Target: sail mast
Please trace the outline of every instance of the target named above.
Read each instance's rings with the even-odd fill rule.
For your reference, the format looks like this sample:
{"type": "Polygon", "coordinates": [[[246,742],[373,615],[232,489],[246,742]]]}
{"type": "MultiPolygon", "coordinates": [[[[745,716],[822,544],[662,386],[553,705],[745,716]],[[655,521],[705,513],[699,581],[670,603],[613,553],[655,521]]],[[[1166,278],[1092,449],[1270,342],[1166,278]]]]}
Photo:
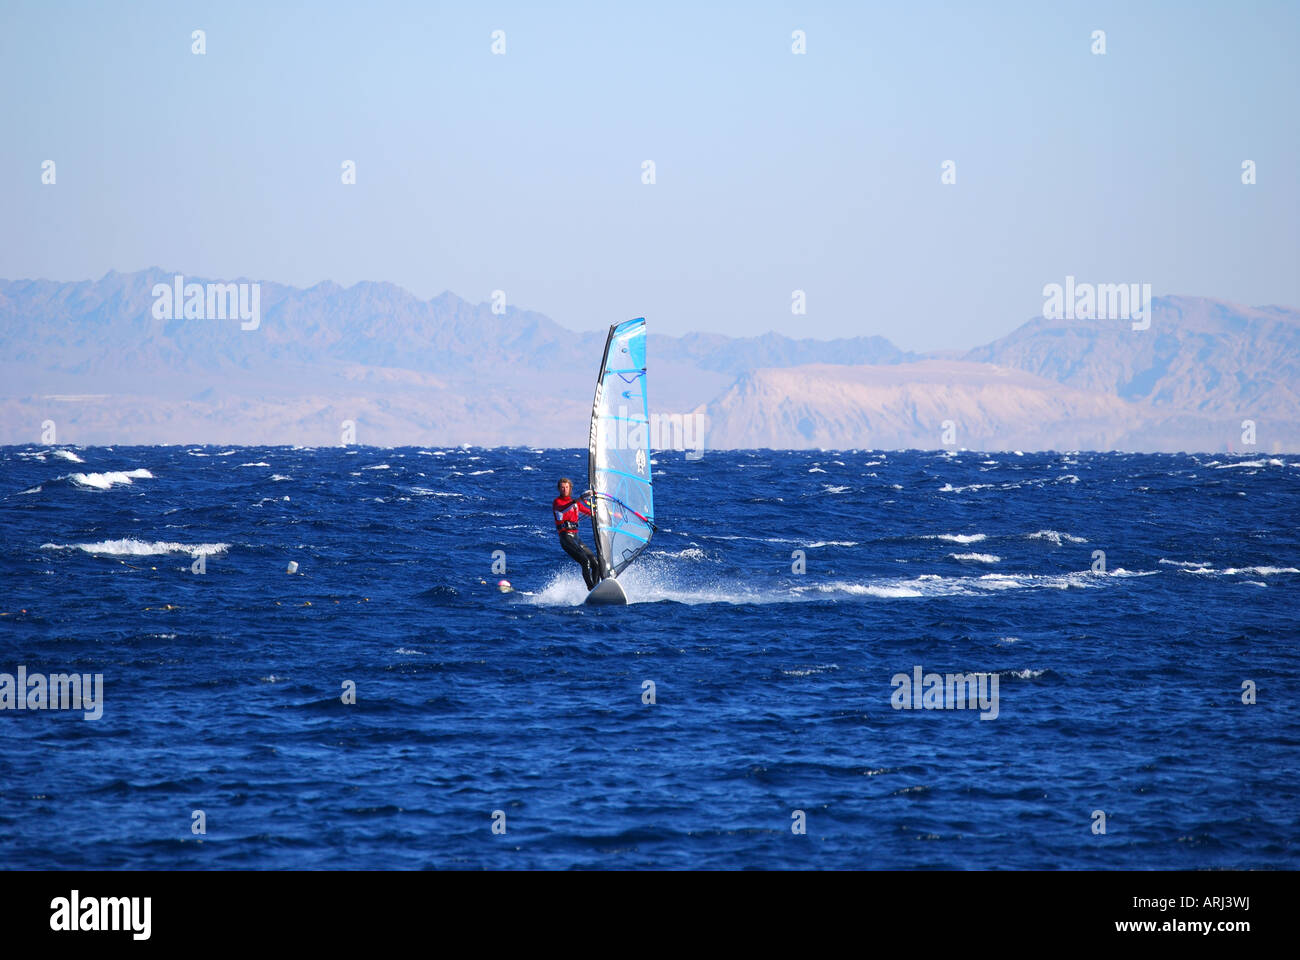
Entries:
{"type": "MultiPolygon", "coordinates": [[[[588,489],[595,492],[598,486],[597,469],[599,436],[605,373],[608,366],[609,351],[618,325],[613,323],[609,329],[596,384],[589,435],[588,489]]],[[[591,516],[594,541],[602,579],[611,576],[608,561],[603,550],[598,517],[599,511],[593,505],[591,516]]]]}

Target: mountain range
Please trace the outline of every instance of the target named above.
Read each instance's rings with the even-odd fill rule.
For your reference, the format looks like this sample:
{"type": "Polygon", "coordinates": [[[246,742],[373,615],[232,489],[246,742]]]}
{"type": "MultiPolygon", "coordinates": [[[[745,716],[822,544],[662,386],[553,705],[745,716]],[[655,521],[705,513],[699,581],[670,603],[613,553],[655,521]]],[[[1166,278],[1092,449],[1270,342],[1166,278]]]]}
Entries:
{"type": "MultiPolygon", "coordinates": [[[[345,420],[354,424],[355,442],[374,445],[453,444],[583,447],[604,331],[574,332],[535,311],[470,303],[449,292],[425,301],[390,283],[362,282],[346,288],[327,282],[303,289],[262,281],[258,326],[245,331],[237,319],[173,319],[156,317],[154,286],[173,284],[174,273],[154,269],[79,282],[0,280],[0,443],[38,443],[52,420],[58,442],[79,444],[182,443],[331,445],[342,442],[345,420]]],[[[914,355],[875,335],[832,340],[794,339],[772,333],[742,339],[705,333],[649,336],[650,390],[655,412],[702,417],[706,448],[750,447],[1197,450],[1300,450],[1300,311],[1286,306],[1248,307],[1206,298],[1171,296],[1153,300],[1150,328],[1136,331],[1129,321],[1030,319],[999,340],[963,353],[914,355]]]]}

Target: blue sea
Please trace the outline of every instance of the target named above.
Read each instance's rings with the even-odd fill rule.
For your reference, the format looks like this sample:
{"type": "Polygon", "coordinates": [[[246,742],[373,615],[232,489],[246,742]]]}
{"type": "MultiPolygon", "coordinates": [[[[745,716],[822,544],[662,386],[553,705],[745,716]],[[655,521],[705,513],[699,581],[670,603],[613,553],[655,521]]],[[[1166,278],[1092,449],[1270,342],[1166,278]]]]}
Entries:
{"type": "Polygon", "coordinates": [[[579,568],[559,550],[548,507],[561,474],[585,487],[586,451],[536,449],[207,447],[0,448],[0,675],[0,704],[0,866],[7,868],[259,869],[422,868],[1300,868],[1300,725],[1296,667],[1300,625],[1300,456],[1271,454],[1164,455],[841,451],[658,452],[654,461],[657,537],[622,579],[633,602],[621,608],[585,608],[579,568]],[[103,677],[96,710],[16,708],[18,671],[103,677]],[[976,677],[987,700],[961,704],[947,676],[976,677]]]}

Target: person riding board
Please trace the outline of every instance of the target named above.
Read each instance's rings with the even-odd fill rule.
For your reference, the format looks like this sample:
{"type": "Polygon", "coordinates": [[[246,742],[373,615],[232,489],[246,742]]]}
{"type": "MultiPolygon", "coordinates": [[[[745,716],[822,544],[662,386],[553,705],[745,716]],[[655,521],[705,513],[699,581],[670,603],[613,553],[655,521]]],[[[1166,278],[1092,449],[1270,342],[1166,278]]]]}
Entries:
{"type": "Polygon", "coordinates": [[[562,548],[567,554],[581,565],[584,579],[589,590],[595,587],[601,578],[598,557],[578,538],[579,515],[592,516],[592,511],[586,502],[592,493],[588,490],[581,499],[573,499],[572,494],[572,481],[564,476],[558,482],[559,495],[553,502],[553,515],[562,548]]]}

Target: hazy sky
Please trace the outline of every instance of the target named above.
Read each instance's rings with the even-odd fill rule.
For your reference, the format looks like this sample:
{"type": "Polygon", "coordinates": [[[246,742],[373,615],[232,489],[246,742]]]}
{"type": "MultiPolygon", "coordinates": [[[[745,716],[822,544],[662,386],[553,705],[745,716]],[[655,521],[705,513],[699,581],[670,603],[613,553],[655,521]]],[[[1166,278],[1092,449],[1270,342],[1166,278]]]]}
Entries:
{"type": "Polygon", "coordinates": [[[906,349],[966,348],[1001,335],[1041,310],[1046,282],[1151,282],[1155,294],[1207,295],[1252,304],[1300,302],[1300,2],[634,4],[630,3],[19,3],[3,0],[0,24],[0,277],[77,280],[153,266],[216,279],[243,277],[295,284],[391,280],[426,298],[448,289],[477,303],[502,288],[510,302],[583,330],[644,314],[658,331],[779,332],[822,337],[882,334],[906,349]],[[807,316],[791,314],[794,289],[807,291],[807,316]],[[192,54],[192,30],[206,30],[206,55],[192,54]],[[792,31],[806,31],[807,54],[792,54],[792,31]],[[1243,160],[1255,161],[1257,184],[1241,184],[1243,160]],[[1092,54],[1092,31],[1105,30],[1106,55],[1092,54]],[[343,161],[356,161],[356,185],[341,183],[343,161]],[[55,160],[56,184],[41,184],[43,161],[55,160]],[[956,185],[940,183],[945,160],[956,162],[956,185]],[[491,53],[493,30],[505,31],[506,54],[491,53]],[[642,161],[654,161],[656,183],[642,184],[642,161]]]}

